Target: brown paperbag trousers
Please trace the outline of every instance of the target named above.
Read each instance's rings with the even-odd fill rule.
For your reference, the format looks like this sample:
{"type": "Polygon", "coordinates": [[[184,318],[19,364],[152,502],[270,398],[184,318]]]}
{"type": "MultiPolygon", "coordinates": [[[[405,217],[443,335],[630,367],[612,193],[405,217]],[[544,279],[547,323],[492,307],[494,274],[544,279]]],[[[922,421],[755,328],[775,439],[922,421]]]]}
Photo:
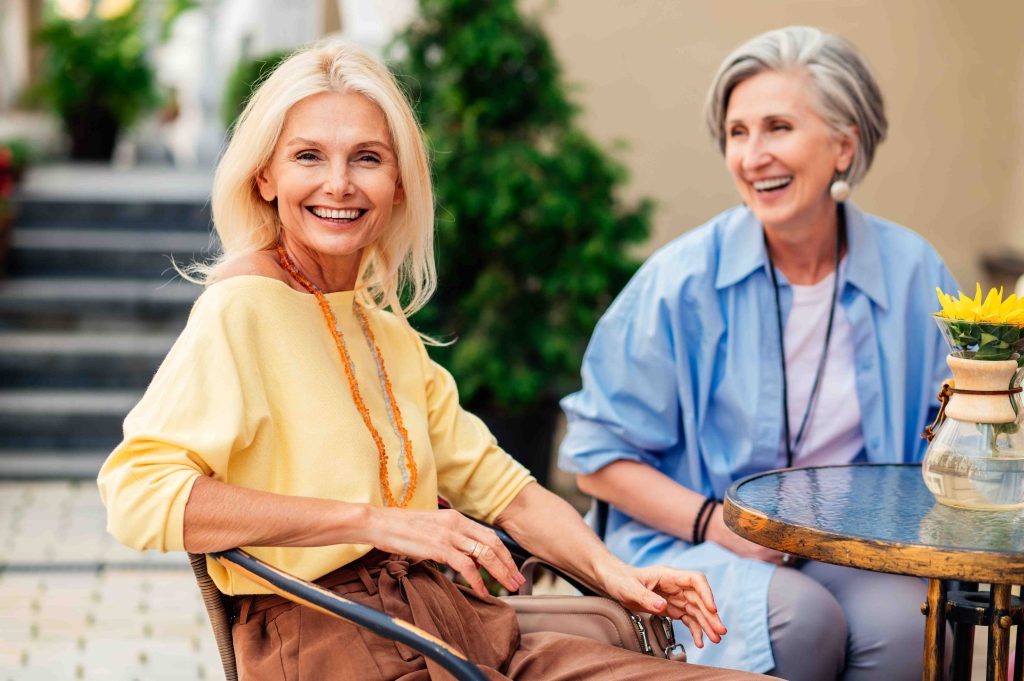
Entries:
{"type": "MultiPolygon", "coordinates": [[[[714,681],[765,678],[760,676],[669,661],[627,651],[579,637],[554,633],[520,634],[513,609],[496,598],[482,598],[453,582],[428,565],[373,551],[361,560],[321,577],[317,583],[349,598],[415,624],[457,648],[482,668],[488,678],[530,681],[659,681],[664,679],[714,681]]],[[[232,629],[240,681],[428,681],[450,681],[453,677],[441,667],[412,649],[351,624],[272,595],[238,597],[236,603],[238,618],[232,629]]]]}

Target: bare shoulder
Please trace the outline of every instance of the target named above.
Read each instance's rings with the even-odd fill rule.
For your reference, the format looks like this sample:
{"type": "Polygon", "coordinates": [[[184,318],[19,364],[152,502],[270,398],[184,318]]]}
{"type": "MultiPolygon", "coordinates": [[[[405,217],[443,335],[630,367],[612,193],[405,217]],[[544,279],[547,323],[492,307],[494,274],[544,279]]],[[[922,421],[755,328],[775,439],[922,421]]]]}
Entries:
{"type": "Polygon", "coordinates": [[[276,252],[270,251],[258,251],[245,254],[224,263],[216,273],[216,280],[221,281],[240,276],[261,276],[281,281],[290,285],[290,277],[278,264],[276,252]]]}

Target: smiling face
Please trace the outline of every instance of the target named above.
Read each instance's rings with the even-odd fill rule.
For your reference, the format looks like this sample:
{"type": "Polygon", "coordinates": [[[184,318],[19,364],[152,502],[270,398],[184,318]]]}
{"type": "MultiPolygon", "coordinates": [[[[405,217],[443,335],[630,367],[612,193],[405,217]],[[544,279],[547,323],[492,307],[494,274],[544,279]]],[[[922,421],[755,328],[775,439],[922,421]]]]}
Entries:
{"type": "Polygon", "coordinates": [[[280,137],[267,166],[257,174],[258,189],[264,200],[277,202],[277,210],[282,226],[282,241],[302,269],[304,264],[315,266],[327,281],[321,282],[332,288],[353,288],[362,250],[374,242],[390,224],[393,207],[403,200],[396,154],[393,149],[386,120],[378,106],[362,95],[350,92],[329,92],[308,97],[295,104],[288,113],[280,137]]]}
{"type": "Polygon", "coordinates": [[[818,113],[809,77],[796,73],[765,71],[742,82],[731,93],[725,118],[726,162],[743,201],[766,227],[775,229],[812,228],[835,213],[835,205],[828,193],[834,173],[847,171],[852,160],[855,144],[851,136],[837,135],[818,113]]]}

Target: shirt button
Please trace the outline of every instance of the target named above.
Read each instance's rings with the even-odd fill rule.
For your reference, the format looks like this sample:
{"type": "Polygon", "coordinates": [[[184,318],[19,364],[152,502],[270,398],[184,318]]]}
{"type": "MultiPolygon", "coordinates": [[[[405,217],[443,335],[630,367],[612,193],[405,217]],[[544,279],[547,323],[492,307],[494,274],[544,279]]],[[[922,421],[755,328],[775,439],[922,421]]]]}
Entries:
{"type": "Polygon", "coordinates": [[[870,440],[869,444],[869,448],[873,450],[877,450],[880,445],[880,439],[877,437],[875,437],[870,440]]]}
{"type": "Polygon", "coordinates": [[[864,360],[858,364],[858,369],[863,372],[869,371],[873,365],[870,360],[864,360]]]}

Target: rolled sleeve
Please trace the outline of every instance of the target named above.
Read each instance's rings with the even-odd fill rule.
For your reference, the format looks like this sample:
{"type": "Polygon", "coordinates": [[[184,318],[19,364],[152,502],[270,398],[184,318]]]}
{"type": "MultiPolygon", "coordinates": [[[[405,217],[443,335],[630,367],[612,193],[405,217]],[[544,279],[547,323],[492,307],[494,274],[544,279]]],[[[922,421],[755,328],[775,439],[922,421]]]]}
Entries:
{"type": "Polygon", "coordinates": [[[618,460],[628,460],[640,462],[653,466],[657,465],[657,456],[635,448],[628,443],[615,436],[607,426],[579,416],[574,410],[573,395],[562,400],[561,405],[567,416],[567,430],[559,451],[559,467],[565,471],[577,474],[588,474],[593,473],[618,460]]]}
{"type": "Polygon", "coordinates": [[[561,405],[567,417],[567,432],[559,451],[559,466],[570,473],[591,474],[617,460],[632,460],[656,466],[665,452],[678,446],[681,436],[681,409],[676,376],[677,368],[669,303],[655,291],[654,274],[642,269],[616,300],[598,324],[585,355],[582,368],[583,388],[563,399],[561,405]]]}
{"type": "Polygon", "coordinates": [[[155,550],[163,552],[184,550],[184,512],[194,482],[203,473],[191,467],[168,465],[162,454],[150,463],[145,453],[130,446],[118,447],[110,457],[99,480],[101,498],[108,510],[107,531],[123,544],[138,550],[155,550]]]}

